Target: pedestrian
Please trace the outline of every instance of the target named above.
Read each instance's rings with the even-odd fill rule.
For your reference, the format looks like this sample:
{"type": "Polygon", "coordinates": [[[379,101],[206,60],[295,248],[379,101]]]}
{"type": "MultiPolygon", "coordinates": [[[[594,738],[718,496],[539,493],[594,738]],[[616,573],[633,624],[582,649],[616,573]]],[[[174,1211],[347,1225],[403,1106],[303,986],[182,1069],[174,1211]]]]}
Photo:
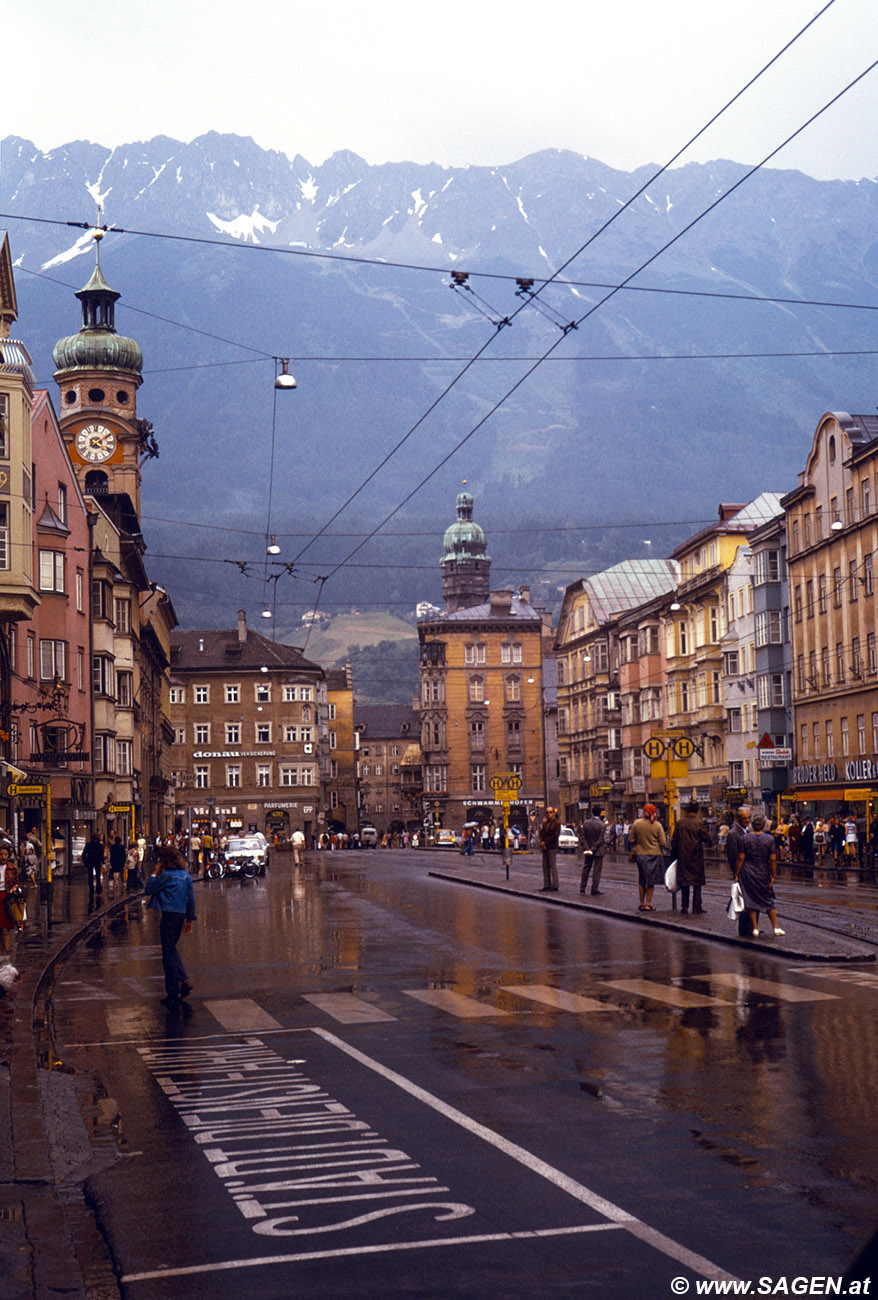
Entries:
{"type": "Polygon", "coordinates": [[[127,893],[131,893],[144,888],[144,882],[141,865],[141,860],[137,842],[132,839],[129,845],[125,862],[125,885],[127,893]]]}
{"type": "Polygon", "coordinates": [[[765,831],[765,816],[757,814],[751,819],[751,832],[744,838],[738,857],[735,879],[740,885],[751,924],[752,937],[759,937],[758,916],[760,911],[767,911],[775,936],[782,936],[785,932],[777,926],[776,903],[774,884],[776,874],[777,848],[775,839],[765,831]]]}
{"type": "Polygon", "coordinates": [[[801,860],[801,849],[802,831],[797,817],[794,815],[790,817],[788,829],[789,860],[795,862],[801,860]]]}
{"type": "Polygon", "coordinates": [[[839,866],[844,847],[844,828],[840,819],[833,814],[829,820],[827,834],[830,852],[835,866],[839,866]]]}
{"type": "Polygon", "coordinates": [[[815,827],[810,817],[806,812],[801,829],[801,851],[802,859],[806,865],[814,866],[815,856],[815,827]]]}
{"type": "Polygon", "coordinates": [[[592,815],[581,824],[580,840],[583,850],[583,864],[580,885],[580,893],[585,894],[589,879],[589,875],[593,872],[591,880],[591,895],[599,895],[603,892],[599,889],[602,872],[603,860],[606,844],[607,825],[603,819],[601,808],[597,807],[592,810],[592,815]]]}
{"type": "Polygon", "coordinates": [[[19,892],[19,878],[18,869],[14,860],[12,842],[3,837],[0,841],[0,943],[4,952],[9,953],[11,946],[12,934],[20,929],[23,918],[23,908],[19,920],[14,919],[12,901],[19,892]]]}
{"type": "Polygon", "coordinates": [[[859,814],[856,819],[858,840],[857,847],[858,865],[860,869],[865,869],[868,856],[868,824],[865,814],[859,814]]]}
{"type": "MultiPolygon", "coordinates": [[[[726,855],[732,877],[737,874],[737,862],[743,839],[749,832],[751,809],[749,805],[743,804],[736,809],[735,818],[729,831],[726,841],[726,855]]],[[[751,927],[749,916],[746,909],[738,914],[738,931],[739,937],[750,937],[751,927]]]]}
{"type": "Polygon", "coordinates": [[[822,819],[818,818],[815,824],[814,831],[814,841],[815,851],[819,866],[823,866],[826,849],[827,839],[826,825],[822,819]]]}
{"type": "Polygon", "coordinates": [[[102,894],[102,871],[105,854],[105,847],[97,833],[93,831],[89,840],[82,850],[81,859],[87,870],[89,894],[102,894]]]}
{"type": "Polygon", "coordinates": [[[475,828],[464,826],[460,855],[473,856],[475,847],[475,828]]]}
{"type": "Polygon", "coordinates": [[[659,822],[655,805],[648,803],[643,806],[643,815],[632,824],[629,834],[630,858],[638,866],[639,911],[656,911],[652,903],[653,891],[660,878],[662,865],[662,855],[667,846],[667,840],[663,826],[659,822]]]}
{"type": "Polygon", "coordinates": [[[301,829],[297,828],[293,833],[291,839],[294,866],[298,868],[302,865],[302,853],[305,848],[305,837],[301,829]]]}
{"type": "Polygon", "coordinates": [[[844,840],[845,844],[844,851],[846,857],[849,863],[857,854],[858,836],[856,818],[852,815],[848,815],[844,823],[844,840]]]}
{"type": "Polygon", "coordinates": [[[700,817],[700,809],[697,802],[693,801],[687,805],[685,813],[676,823],[671,842],[671,857],[677,860],[677,882],[681,895],[681,914],[689,913],[690,887],[692,891],[692,914],[705,914],[702,904],[702,888],[705,882],[704,849],[711,846],[710,834],[700,817]]]}
{"type": "Polygon", "coordinates": [[[539,842],[542,858],[543,885],[539,892],[557,892],[559,887],[556,858],[561,828],[556,809],[548,806],[539,828],[539,842]]]}
{"type": "Polygon", "coordinates": [[[180,1001],[191,993],[192,987],[177,949],[181,935],[190,931],[192,922],[196,919],[193,883],[182,856],[174,847],[167,846],[159,850],[154,873],[146,883],[146,892],[150,899],[148,908],[160,911],[160,938],[166,995],[161,1001],[170,1009],[179,1009],[180,1001]]]}
{"type": "Polygon", "coordinates": [[[33,839],[29,835],[23,840],[20,851],[20,876],[29,883],[33,884],[37,883],[38,876],[39,854],[33,839]]]}
{"type": "Polygon", "coordinates": [[[125,865],[127,854],[126,848],[118,834],[113,837],[109,852],[109,885],[114,888],[117,883],[122,884],[124,880],[125,865]]]}

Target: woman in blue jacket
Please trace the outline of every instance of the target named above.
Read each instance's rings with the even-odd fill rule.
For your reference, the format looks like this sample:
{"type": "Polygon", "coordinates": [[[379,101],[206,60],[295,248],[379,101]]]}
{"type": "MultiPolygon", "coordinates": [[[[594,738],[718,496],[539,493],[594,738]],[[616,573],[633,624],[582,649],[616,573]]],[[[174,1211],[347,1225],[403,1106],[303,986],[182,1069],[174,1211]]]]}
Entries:
{"type": "Polygon", "coordinates": [[[193,883],[180,854],[174,846],[163,846],[158,851],[155,871],[146,884],[146,892],[149,897],[148,908],[161,911],[160,936],[166,995],[161,1001],[170,1008],[179,1008],[180,1000],[191,994],[192,988],[177,949],[177,944],[182,934],[190,931],[192,922],[196,919],[193,883]]]}

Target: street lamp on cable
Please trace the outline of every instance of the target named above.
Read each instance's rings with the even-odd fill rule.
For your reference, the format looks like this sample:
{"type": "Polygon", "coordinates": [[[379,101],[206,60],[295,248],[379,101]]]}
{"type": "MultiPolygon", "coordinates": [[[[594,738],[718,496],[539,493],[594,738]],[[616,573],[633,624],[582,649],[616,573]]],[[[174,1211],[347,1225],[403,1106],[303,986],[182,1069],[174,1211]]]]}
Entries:
{"type": "Polygon", "coordinates": [[[281,361],[281,373],[277,375],[274,385],[275,389],[295,389],[297,386],[295,378],[288,372],[289,358],[274,358],[281,361]]]}
{"type": "Polygon", "coordinates": [[[277,555],[281,553],[281,547],[277,544],[275,535],[271,535],[269,544],[266,549],[266,554],[271,555],[277,555]]]}

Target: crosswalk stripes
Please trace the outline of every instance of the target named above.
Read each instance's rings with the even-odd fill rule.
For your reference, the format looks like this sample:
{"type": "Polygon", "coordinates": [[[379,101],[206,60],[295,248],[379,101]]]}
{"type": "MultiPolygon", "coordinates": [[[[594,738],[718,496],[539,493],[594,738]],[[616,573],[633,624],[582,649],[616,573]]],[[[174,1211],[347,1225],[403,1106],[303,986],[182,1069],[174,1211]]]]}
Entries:
{"type": "Polygon", "coordinates": [[[708,1007],[726,1007],[730,1005],[728,1001],[697,993],[681,988],[645,979],[630,979],[618,981],[601,981],[605,986],[624,992],[631,993],[673,1006],[685,1009],[708,1007]]]}
{"type": "Polygon", "coordinates": [[[510,1013],[449,989],[416,989],[403,991],[405,995],[463,1019],[470,1019],[508,1016],[510,1013]]]}
{"type": "Polygon", "coordinates": [[[695,976],[695,979],[730,989],[742,994],[752,993],[763,994],[779,1000],[792,1003],[837,1000],[837,995],[789,984],[732,973],[719,973],[711,975],[695,976]]]}
{"type": "Polygon", "coordinates": [[[320,994],[303,994],[304,1000],[315,1006],[340,1023],[345,1024],[371,1023],[393,1021],[397,1018],[370,1003],[350,993],[332,993],[320,994]]]}
{"type": "Polygon", "coordinates": [[[248,1031],[262,1031],[282,1028],[279,1022],[262,1009],[252,998],[235,998],[219,1000],[206,1000],[203,1005],[225,1029],[233,1032],[248,1031]]]}
{"type": "Polygon", "coordinates": [[[612,1003],[604,1002],[543,984],[534,985],[500,985],[501,990],[521,998],[531,1000],[555,1009],[578,1013],[608,1011],[618,1010],[612,1003]]]}

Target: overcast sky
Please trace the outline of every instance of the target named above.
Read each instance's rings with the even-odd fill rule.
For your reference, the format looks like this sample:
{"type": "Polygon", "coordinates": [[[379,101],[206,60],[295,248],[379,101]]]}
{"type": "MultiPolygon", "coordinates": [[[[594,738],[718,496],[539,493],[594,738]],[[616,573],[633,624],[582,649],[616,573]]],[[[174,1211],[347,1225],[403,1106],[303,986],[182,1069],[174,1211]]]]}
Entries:
{"type": "MultiPolygon", "coordinates": [[[[18,55],[4,64],[3,134],[21,134],[45,150],[82,137],[111,147],[164,134],[186,141],[209,130],[252,136],[258,144],[319,163],[335,150],[351,149],[371,163],[400,160],[449,165],[506,163],[543,148],[567,148],[623,169],[665,161],[821,8],[821,0],[449,0],[422,6],[407,0],[340,0],[323,7],[310,0],[277,0],[272,5],[223,0],[2,0],[3,43],[18,55]]],[[[744,163],[757,162],[878,56],[877,0],[838,0],[754,90],[682,160],[728,158],[744,163]]],[[[878,177],[877,70],[772,162],[823,178],[878,177]]]]}

